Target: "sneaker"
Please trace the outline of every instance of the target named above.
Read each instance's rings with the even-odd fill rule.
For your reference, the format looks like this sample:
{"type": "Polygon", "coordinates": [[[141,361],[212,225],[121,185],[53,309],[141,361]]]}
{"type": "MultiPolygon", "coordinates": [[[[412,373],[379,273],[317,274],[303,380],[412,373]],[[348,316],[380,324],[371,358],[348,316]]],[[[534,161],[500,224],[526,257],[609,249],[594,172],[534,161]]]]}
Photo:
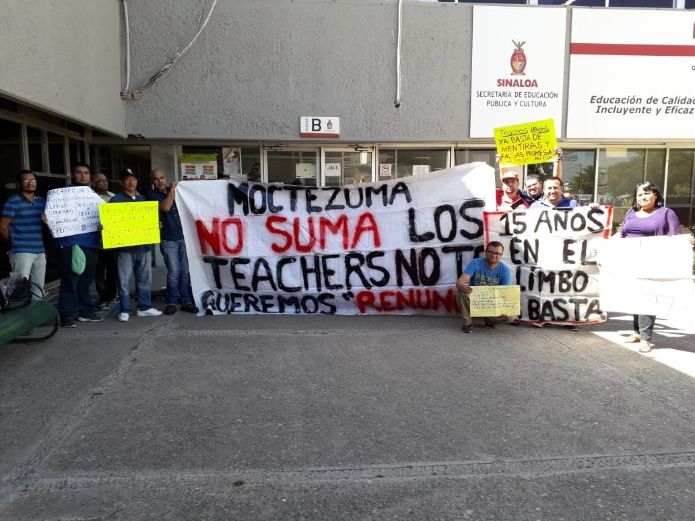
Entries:
{"type": "Polygon", "coordinates": [[[471,333],[472,331],[472,325],[463,325],[461,329],[464,333],[471,333]]]}
{"type": "Polygon", "coordinates": [[[629,337],[624,340],[624,343],[635,343],[640,342],[640,335],[636,333],[632,333],[629,337]]]}
{"type": "Polygon", "coordinates": [[[571,331],[579,331],[579,330],[578,326],[574,325],[566,325],[565,328],[571,331]]]}
{"type": "Polygon", "coordinates": [[[177,312],[177,308],[176,305],[170,304],[165,306],[164,313],[166,315],[173,315],[177,312]]]}
{"type": "Polygon", "coordinates": [[[72,318],[63,318],[61,322],[61,327],[66,328],[76,328],[77,326],[72,318]]]}
{"type": "Polygon", "coordinates": [[[485,326],[488,328],[495,328],[496,326],[496,322],[494,321],[485,319],[484,322],[485,326]]]}
{"type": "Polygon", "coordinates": [[[148,308],[150,309],[142,310],[138,310],[137,312],[137,316],[139,317],[154,316],[160,316],[163,312],[155,308],[148,308]]]}
{"type": "Polygon", "coordinates": [[[123,322],[127,322],[129,319],[129,315],[130,314],[123,312],[118,315],[118,321],[123,322]]]}
{"type": "Polygon", "coordinates": [[[638,351],[641,353],[649,353],[654,345],[649,341],[645,340],[640,342],[641,345],[638,351]]]}
{"type": "Polygon", "coordinates": [[[198,313],[198,308],[193,303],[189,303],[181,306],[181,310],[184,311],[191,313],[198,313]]]}
{"type": "Polygon", "coordinates": [[[80,315],[77,320],[80,322],[100,322],[104,319],[95,313],[91,313],[93,314],[85,315],[80,315]]]}

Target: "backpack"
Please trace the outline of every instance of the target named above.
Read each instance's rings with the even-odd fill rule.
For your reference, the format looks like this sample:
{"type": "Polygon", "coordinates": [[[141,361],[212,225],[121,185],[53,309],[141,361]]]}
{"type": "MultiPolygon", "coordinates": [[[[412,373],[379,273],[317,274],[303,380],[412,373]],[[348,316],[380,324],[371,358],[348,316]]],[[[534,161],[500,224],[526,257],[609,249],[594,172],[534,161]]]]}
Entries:
{"type": "MultiPolygon", "coordinates": [[[[27,278],[17,273],[13,272],[7,277],[0,281],[0,311],[9,311],[18,309],[27,305],[31,302],[33,294],[32,285],[27,278]]],[[[38,286],[34,291],[39,291],[38,286]]]]}

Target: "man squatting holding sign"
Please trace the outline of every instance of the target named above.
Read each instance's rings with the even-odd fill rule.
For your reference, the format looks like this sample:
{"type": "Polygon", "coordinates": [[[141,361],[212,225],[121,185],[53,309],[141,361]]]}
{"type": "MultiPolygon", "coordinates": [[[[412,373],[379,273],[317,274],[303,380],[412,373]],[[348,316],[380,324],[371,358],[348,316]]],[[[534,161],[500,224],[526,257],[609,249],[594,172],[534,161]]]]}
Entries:
{"type": "MultiPolygon", "coordinates": [[[[484,258],[475,258],[468,263],[463,273],[457,280],[456,285],[458,290],[457,299],[463,321],[462,332],[467,333],[472,333],[472,320],[470,310],[470,294],[476,286],[512,285],[512,271],[500,260],[504,252],[504,246],[499,241],[492,241],[487,244],[484,258]]],[[[515,318],[504,315],[497,317],[484,317],[486,327],[494,327],[497,322],[501,321],[510,322],[515,318]]]]}

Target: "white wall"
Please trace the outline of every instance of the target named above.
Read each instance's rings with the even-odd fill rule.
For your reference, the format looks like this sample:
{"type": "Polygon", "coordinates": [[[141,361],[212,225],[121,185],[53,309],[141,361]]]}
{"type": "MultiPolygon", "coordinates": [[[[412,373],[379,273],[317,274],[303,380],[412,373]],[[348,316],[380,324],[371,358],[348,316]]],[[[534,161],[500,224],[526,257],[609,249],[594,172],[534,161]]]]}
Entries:
{"type": "MultiPolygon", "coordinates": [[[[127,102],[128,132],[149,138],[200,139],[299,140],[299,116],[337,116],[341,118],[341,140],[364,141],[435,141],[464,139],[468,134],[469,123],[472,10],[470,6],[404,1],[402,59],[403,79],[401,108],[395,108],[396,68],[397,1],[343,0],[220,0],[209,24],[189,53],[180,60],[170,74],[139,100],[127,102]]],[[[195,35],[202,4],[188,0],[128,0],[132,28],[133,84],[138,84],[151,76],[195,35]]]]}
{"type": "Polygon", "coordinates": [[[0,6],[0,94],[64,117],[116,134],[125,135],[125,106],[120,99],[121,75],[120,2],[116,0],[3,0],[0,6]]]}

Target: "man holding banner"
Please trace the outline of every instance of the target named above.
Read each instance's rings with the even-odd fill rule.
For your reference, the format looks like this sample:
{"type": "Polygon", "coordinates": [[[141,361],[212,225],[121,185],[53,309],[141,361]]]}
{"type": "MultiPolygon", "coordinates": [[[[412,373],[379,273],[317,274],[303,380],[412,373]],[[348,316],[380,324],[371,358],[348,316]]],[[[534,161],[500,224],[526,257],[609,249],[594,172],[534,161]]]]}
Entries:
{"type": "Polygon", "coordinates": [[[189,268],[182,226],[178,210],[175,202],[176,186],[175,182],[168,184],[164,171],[160,169],[153,169],[150,174],[150,180],[154,188],[147,193],[147,200],[158,201],[159,217],[162,227],[160,249],[167,268],[166,298],[165,315],[174,315],[177,310],[177,304],[181,303],[181,310],[191,313],[197,313],[198,309],[193,301],[189,268]]]}
{"type": "MultiPolygon", "coordinates": [[[[120,305],[118,319],[122,322],[127,322],[132,312],[130,297],[130,281],[133,274],[135,278],[137,305],[137,316],[158,316],[163,313],[151,305],[151,245],[136,245],[116,249],[116,255],[118,274],[118,289],[120,305]]],[[[137,192],[138,178],[129,168],[121,172],[120,178],[122,187],[122,191],[114,196],[109,203],[122,203],[145,202],[145,197],[137,192]]]]}
{"type": "Polygon", "coordinates": [[[561,178],[557,177],[546,178],[543,184],[543,188],[544,194],[543,198],[535,202],[531,206],[531,208],[572,208],[580,206],[579,202],[574,199],[570,199],[563,196],[563,192],[564,184],[561,178]]]}
{"type": "MultiPolygon", "coordinates": [[[[457,281],[456,286],[458,290],[457,299],[463,323],[462,332],[467,333],[472,333],[472,321],[470,305],[470,295],[475,286],[490,286],[501,285],[508,286],[513,284],[512,272],[501,260],[504,250],[502,243],[497,241],[492,241],[487,244],[484,258],[476,258],[470,261],[457,281]]],[[[502,321],[508,322],[514,319],[505,315],[497,317],[484,317],[486,327],[494,327],[497,322],[502,321]]]]}

